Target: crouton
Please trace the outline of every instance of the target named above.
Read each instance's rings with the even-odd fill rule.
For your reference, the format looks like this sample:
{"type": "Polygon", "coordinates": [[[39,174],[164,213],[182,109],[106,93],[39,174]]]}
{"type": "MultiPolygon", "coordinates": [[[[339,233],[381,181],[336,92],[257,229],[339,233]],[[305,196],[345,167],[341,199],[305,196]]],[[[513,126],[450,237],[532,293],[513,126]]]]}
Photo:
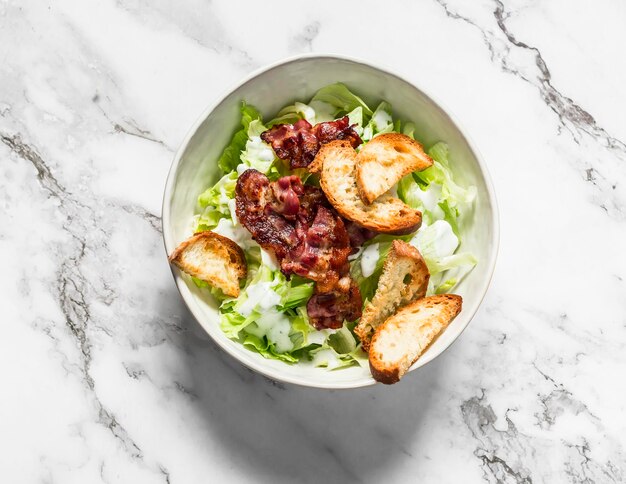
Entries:
{"type": "Polygon", "coordinates": [[[360,338],[364,350],[368,351],[370,341],[373,331],[399,308],[414,300],[425,296],[427,289],[430,275],[426,263],[417,249],[413,246],[400,240],[394,240],[388,255],[385,261],[375,294],[371,301],[367,303],[362,316],[358,324],[355,328],[355,332],[360,338]]]}
{"type": "Polygon", "coordinates": [[[423,352],[460,312],[462,305],[462,298],[456,295],[442,294],[423,298],[404,306],[377,328],[372,338],[369,353],[370,370],[375,380],[385,384],[396,383],[404,375],[423,352]]]}
{"type": "Polygon", "coordinates": [[[320,185],[329,201],[341,216],[363,227],[376,232],[401,235],[411,233],[418,229],[421,224],[421,211],[412,209],[400,200],[388,194],[383,195],[370,205],[365,205],[359,195],[355,175],[357,154],[348,141],[336,140],[322,146],[313,162],[309,167],[310,171],[320,173],[320,185]]]}
{"type": "Polygon", "coordinates": [[[240,292],[239,281],[247,276],[247,266],[243,250],[233,241],[225,237],[210,231],[204,231],[194,235],[180,244],[169,257],[169,261],[186,273],[222,290],[227,296],[238,297],[240,292]]]}
{"type": "Polygon", "coordinates": [[[421,144],[406,135],[398,133],[388,133],[379,135],[363,146],[357,155],[356,174],[356,180],[359,194],[364,203],[369,205],[380,196],[385,193],[404,176],[415,171],[420,171],[432,166],[433,160],[425,153],[421,144]]]}

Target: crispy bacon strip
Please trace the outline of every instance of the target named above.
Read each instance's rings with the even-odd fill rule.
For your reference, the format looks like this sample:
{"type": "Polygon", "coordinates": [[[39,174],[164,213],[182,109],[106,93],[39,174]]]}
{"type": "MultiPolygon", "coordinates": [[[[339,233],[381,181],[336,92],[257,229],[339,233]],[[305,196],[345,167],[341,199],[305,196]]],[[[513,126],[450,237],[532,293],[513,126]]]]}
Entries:
{"type": "Polygon", "coordinates": [[[304,194],[304,188],[299,177],[294,176],[286,176],[281,178],[275,182],[270,184],[273,194],[273,198],[271,201],[271,208],[277,213],[289,220],[294,220],[300,209],[300,204],[299,197],[304,194]]]}
{"type": "Polygon", "coordinates": [[[363,243],[371,239],[377,235],[377,233],[368,229],[361,227],[355,223],[351,221],[344,221],[350,240],[350,243],[352,247],[352,253],[356,253],[363,243]]]}
{"type": "Polygon", "coordinates": [[[317,287],[320,292],[332,291],[338,283],[341,276],[349,271],[347,258],[351,251],[348,234],[341,219],[325,207],[320,206],[311,225],[307,227],[299,223],[295,231],[302,234],[299,245],[282,260],[281,267],[285,273],[294,273],[317,282],[317,287]]]}
{"type": "Polygon", "coordinates": [[[296,246],[298,242],[295,229],[286,219],[281,216],[273,209],[278,203],[273,194],[269,179],[263,174],[255,170],[246,170],[238,179],[236,187],[236,214],[238,219],[251,233],[254,239],[263,247],[274,252],[279,259],[286,256],[289,250],[296,246]]]}
{"type": "Polygon", "coordinates": [[[261,134],[262,140],[270,144],[279,158],[290,161],[291,169],[306,167],[313,161],[322,144],[335,140],[345,139],[355,148],[363,142],[350,124],[348,116],[344,116],[343,118],[333,121],[319,123],[313,126],[307,121],[302,119],[293,124],[282,124],[274,126],[261,134]]]}
{"type": "Polygon", "coordinates": [[[354,321],[361,316],[362,298],[358,286],[351,278],[348,292],[337,291],[324,293],[316,292],[309,300],[307,304],[307,311],[310,320],[316,329],[321,329],[325,328],[336,329],[340,328],[343,324],[343,320],[354,321]],[[338,315],[341,315],[342,319],[338,320],[338,315]]]}
{"type": "Polygon", "coordinates": [[[247,170],[238,179],[236,189],[236,213],[239,220],[250,232],[255,240],[265,249],[275,253],[285,275],[296,274],[316,282],[316,291],[307,306],[311,323],[318,329],[326,327],[341,327],[344,320],[356,320],[360,315],[362,300],[358,288],[350,278],[348,256],[353,249],[351,238],[342,218],[330,207],[321,189],[311,186],[303,186],[298,176],[288,176],[272,182],[263,174],[255,170],[247,170]]]}

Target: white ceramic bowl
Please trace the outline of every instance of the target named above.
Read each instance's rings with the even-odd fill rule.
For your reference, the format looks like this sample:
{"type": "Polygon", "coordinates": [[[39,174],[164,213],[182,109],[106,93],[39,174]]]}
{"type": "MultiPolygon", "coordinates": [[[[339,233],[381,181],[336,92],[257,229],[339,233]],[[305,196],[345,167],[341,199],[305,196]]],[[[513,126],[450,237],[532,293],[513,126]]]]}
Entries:
{"type": "MultiPolygon", "coordinates": [[[[465,184],[477,186],[477,198],[473,224],[464,236],[462,250],[474,253],[480,262],[454,291],[464,297],[463,311],[410,369],[414,370],[431,361],[451,345],[469,323],[476,312],[489,286],[498,250],[499,230],[496,200],[487,170],[478,152],[454,118],[427,94],[399,76],[361,61],[333,55],[304,55],[285,60],[255,72],[206,110],[192,128],[176,154],[168,176],[164,196],[162,218],[164,242],[168,255],[182,241],[191,235],[191,223],[198,195],[218,178],[217,160],[240,123],[239,107],[242,100],[256,106],[268,120],[281,108],[296,101],[308,101],[320,87],[339,81],[344,83],[373,107],[381,100],[391,102],[395,119],[415,122],[417,139],[428,147],[441,139],[449,144],[454,175],[465,184]]],[[[275,360],[268,360],[226,337],[220,329],[216,302],[174,268],[173,273],[181,295],[196,319],[221,348],[248,367],[276,380],[319,388],[354,388],[375,384],[368,370],[358,367],[329,371],[303,363],[291,365],[275,360]]]]}

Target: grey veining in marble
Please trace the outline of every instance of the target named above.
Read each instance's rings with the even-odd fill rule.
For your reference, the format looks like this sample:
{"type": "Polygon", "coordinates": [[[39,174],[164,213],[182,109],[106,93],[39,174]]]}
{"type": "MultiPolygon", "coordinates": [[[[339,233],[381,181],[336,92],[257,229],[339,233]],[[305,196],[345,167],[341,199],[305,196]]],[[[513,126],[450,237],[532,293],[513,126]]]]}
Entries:
{"type": "Polygon", "coordinates": [[[626,127],[626,65],[623,61],[625,4],[616,0],[539,2],[528,0],[469,2],[446,0],[382,2],[352,0],[330,4],[285,2],[132,1],[0,2],[0,244],[2,307],[0,430],[0,468],[3,482],[162,482],[384,482],[597,483],[626,482],[626,127]],[[173,284],[162,245],[159,220],[162,191],[173,153],[200,112],[241,77],[260,66],[300,52],[340,52],[387,66],[436,95],[463,121],[489,164],[501,205],[502,247],[493,285],[473,323],[446,353],[395,386],[346,391],[321,391],[280,384],[253,373],[220,351],[187,312],[173,284]]]}

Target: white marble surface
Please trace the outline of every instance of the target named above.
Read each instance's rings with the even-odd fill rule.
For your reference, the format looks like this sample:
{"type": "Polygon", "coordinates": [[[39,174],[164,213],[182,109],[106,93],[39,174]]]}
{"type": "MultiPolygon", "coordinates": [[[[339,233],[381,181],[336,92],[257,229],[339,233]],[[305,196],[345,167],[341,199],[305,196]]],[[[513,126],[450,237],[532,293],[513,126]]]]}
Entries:
{"type": "Polygon", "coordinates": [[[0,470],[3,482],[89,483],[300,482],[406,482],[605,483],[626,481],[626,70],[624,60],[626,4],[618,0],[575,0],[453,1],[233,2],[224,0],[42,1],[0,1],[0,275],[2,336],[0,340],[0,470]],[[491,289],[473,323],[449,351],[396,386],[332,392],[280,385],[250,372],[215,347],[183,306],[168,268],[161,239],[159,215],[163,185],[173,153],[197,115],[234,82],[257,67],[297,52],[341,52],[386,65],[443,99],[469,129],[489,165],[499,195],[502,229],[500,258],[491,289]]]}

